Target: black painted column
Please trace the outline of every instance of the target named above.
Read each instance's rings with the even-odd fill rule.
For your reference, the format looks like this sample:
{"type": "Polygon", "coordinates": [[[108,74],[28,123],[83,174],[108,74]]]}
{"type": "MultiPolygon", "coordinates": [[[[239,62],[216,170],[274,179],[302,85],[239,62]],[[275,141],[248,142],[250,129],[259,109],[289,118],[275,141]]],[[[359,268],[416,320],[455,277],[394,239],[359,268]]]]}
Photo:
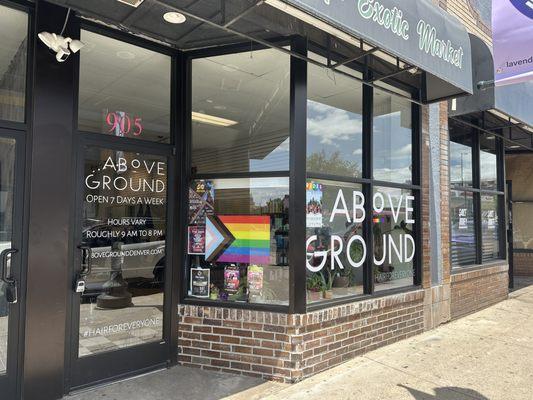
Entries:
{"type": "MultiPolygon", "coordinates": [[[[34,40],[33,91],[33,111],[30,135],[31,156],[28,160],[29,172],[29,215],[26,306],[25,349],[22,383],[22,393],[25,400],[42,400],[60,398],[63,392],[68,291],[70,287],[68,280],[69,247],[72,200],[74,195],[73,139],[74,91],[74,58],[80,55],[71,55],[67,62],[57,63],[55,57],[37,37],[37,33],[44,31],[60,33],[66,16],[66,9],[38,0],[36,6],[36,14],[34,22],[34,40]]],[[[73,32],[70,23],[64,35],[79,38],[79,32],[73,32]]]]}

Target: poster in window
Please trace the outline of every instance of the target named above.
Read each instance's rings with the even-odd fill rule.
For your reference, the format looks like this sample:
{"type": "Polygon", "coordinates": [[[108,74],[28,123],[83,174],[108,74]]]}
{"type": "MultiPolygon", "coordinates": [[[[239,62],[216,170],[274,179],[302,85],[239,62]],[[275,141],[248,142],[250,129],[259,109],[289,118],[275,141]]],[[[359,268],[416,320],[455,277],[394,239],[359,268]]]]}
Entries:
{"type": "Polygon", "coordinates": [[[459,220],[458,229],[462,230],[467,229],[468,229],[468,225],[467,210],[466,208],[460,208],[458,211],[459,216],[459,220]]]}
{"type": "Polygon", "coordinates": [[[256,265],[251,265],[248,267],[247,276],[248,287],[250,294],[254,294],[261,295],[263,288],[263,267],[256,265]]]}
{"type": "Polygon", "coordinates": [[[323,206],[322,202],[323,192],[322,185],[319,183],[311,181],[308,181],[306,185],[306,224],[308,228],[319,228],[323,227],[322,214],[322,210],[323,206]]]}
{"type": "Polygon", "coordinates": [[[239,267],[231,265],[224,268],[224,289],[229,293],[235,293],[238,291],[240,284],[240,272],[239,267]]]}
{"type": "Polygon", "coordinates": [[[189,225],[194,225],[205,226],[206,215],[214,215],[214,206],[215,190],[212,181],[206,180],[198,180],[193,182],[193,186],[189,188],[189,225]]]}
{"type": "Polygon", "coordinates": [[[195,268],[191,268],[191,295],[195,297],[204,298],[208,298],[210,295],[210,269],[195,268]]]}
{"type": "Polygon", "coordinates": [[[188,254],[193,255],[203,255],[205,252],[205,243],[206,227],[204,226],[192,225],[188,227],[188,254]]]}
{"type": "Polygon", "coordinates": [[[266,265],[270,264],[271,228],[269,215],[221,215],[217,217],[229,233],[230,240],[226,246],[217,257],[217,262],[251,264],[259,264],[266,265]]]}

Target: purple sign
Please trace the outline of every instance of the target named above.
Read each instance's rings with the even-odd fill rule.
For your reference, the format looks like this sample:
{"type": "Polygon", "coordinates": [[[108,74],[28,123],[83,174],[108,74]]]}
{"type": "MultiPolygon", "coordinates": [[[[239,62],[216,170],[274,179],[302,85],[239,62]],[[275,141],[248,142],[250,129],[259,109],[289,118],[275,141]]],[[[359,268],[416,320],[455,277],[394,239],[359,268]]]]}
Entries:
{"type": "Polygon", "coordinates": [[[523,82],[533,79],[533,0],[493,0],[492,13],[494,60],[496,85],[506,85],[523,82]]]}

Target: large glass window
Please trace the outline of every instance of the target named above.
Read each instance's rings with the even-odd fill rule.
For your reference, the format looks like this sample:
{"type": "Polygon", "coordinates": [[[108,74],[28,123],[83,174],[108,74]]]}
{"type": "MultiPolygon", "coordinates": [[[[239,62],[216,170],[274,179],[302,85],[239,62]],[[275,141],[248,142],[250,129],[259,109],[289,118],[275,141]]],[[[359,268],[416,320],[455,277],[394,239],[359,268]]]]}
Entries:
{"type": "Polygon", "coordinates": [[[414,237],[414,197],[410,190],[381,187],[375,187],[373,199],[373,218],[372,223],[374,256],[373,254],[375,290],[380,291],[413,285],[414,275],[414,259],[416,248],[414,237]]]}
{"type": "Polygon", "coordinates": [[[362,185],[354,183],[307,179],[306,192],[307,262],[307,299],[309,303],[363,293],[363,266],[365,262],[366,248],[363,237],[363,223],[365,218],[362,200],[362,185]],[[356,207],[345,212],[348,208],[343,206],[347,201],[351,202],[355,195],[356,201],[356,207]]]}
{"type": "Polygon", "coordinates": [[[472,265],[476,263],[476,248],[474,216],[474,200],[473,193],[464,191],[452,190],[450,197],[451,240],[451,254],[452,264],[460,266],[465,265],[472,265]]]}
{"type": "Polygon", "coordinates": [[[0,35],[1,39],[0,44],[0,120],[5,120],[19,122],[24,122],[25,118],[25,106],[27,47],[28,15],[24,12],[0,5],[0,35]]]}
{"type": "Polygon", "coordinates": [[[482,194],[481,197],[481,215],[482,237],[482,261],[487,261],[499,258],[500,247],[500,235],[498,209],[499,196],[482,194]]]}
{"type": "Polygon", "coordinates": [[[287,171],[289,167],[289,141],[290,121],[289,117],[290,81],[290,60],[288,55],[272,49],[194,59],[192,63],[192,166],[195,172],[199,173],[279,171],[287,171]]]}
{"type": "Polygon", "coordinates": [[[412,107],[409,101],[397,96],[392,96],[388,93],[377,90],[374,93],[373,144],[373,176],[375,180],[412,184],[412,107]]]}
{"type": "Polygon", "coordinates": [[[86,44],[80,54],[78,130],[164,143],[170,143],[170,123],[171,57],[88,31],[81,31],[81,40],[86,44]]]}
{"type": "Polygon", "coordinates": [[[480,135],[480,188],[482,189],[497,190],[497,178],[498,170],[496,150],[496,140],[495,136],[487,135],[480,135]]]}
{"type": "Polygon", "coordinates": [[[499,186],[504,180],[498,178],[503,172],[502,166],[498,164],[498,153],[502,147],[502,141],[495,136],[482,133],[468,126],[464,126],[450,119],[450,179],[451,191],[450,195],[451,253],[451,261],[453,269],[480,264],[504,257],[501,253],[501,241],[505,239],[502,231],[503,223],[500,208],[504,200],[503,188],[499,186]]]}
{"type": "Polygon", "coordinates": [[[450,181],[451,185],[462,187],[471,187],[473,183],[473,163],[472,138],[471,132],[468,128],[465,130],[461,130],[457,132],[452,131],[453,141],[450,141],[449,158],[450,156],[450,181]]]}
{"type": "Polygon", "coordinates": [[[339,176],[362,177],[362,84],[358,81],[314,65],[309,65],[308,71],[307,142],[307,168],[308,172],[320,173],[339,176]]]}
{"type": "Polygon", "coordinates": [[[255,51],[202,58],[192,60],[192,171],[194,176],[189,189],[189,207],[187,253],[187,295],[192,298],[223,302],[238,302],[289,305],[289,261],[288,257],[289,235],[289,117],[290,63],[289,56],[272,49],[255,51]]]}
{"type": "Polygon", "coordinates": [[[363,91],[361,82],[342,74],[328,71],[313,65],[308,65],[307,138],[306,236],[307,304],[313,304],[330,300],[413,286],[416,266],[416,236],[415,211],[418,188],[413,185],[413,155],[412,105],[408,100],[374,89],[373,132],[363,132],[363,91]],[[372,156],[374,161],[370,171],[363,171],[362,167],[366,158],[372,156]],[[371,140],[363,141],[364,135],[372,136],[373,148],[364,146],[371,140]],[[373,186],[376,181],[380,182],[379,186],[373,186]]]}

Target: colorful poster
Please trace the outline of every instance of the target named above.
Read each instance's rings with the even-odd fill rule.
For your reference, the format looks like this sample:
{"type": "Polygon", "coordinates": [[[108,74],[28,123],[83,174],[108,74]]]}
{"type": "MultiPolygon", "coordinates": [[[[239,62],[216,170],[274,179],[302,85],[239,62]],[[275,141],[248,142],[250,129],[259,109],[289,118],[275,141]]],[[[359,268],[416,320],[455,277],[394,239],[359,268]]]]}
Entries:
{"type": "Polygon", "coordinates": [[[203,226],[192,225],[188,227],[188,254],[195,255],[203,255],[205,252],[205,238],[206,228],[207,227],[203,226]]]}
{"type": "Polygon", "coordinates": [[[212,181],[204,180],[198,180],[193,182],[193,187],[189,188],[189,225],[198,225],[202,226],[205,225],[206,215],[214,215],[214,203],[215,193],[212,181]]]}
{"type": "Polygon", "coordinates": [[[219,219],[215,216],[207,216],[206,220],[205,243],[205,260],[209,262],[216,261],[218,257],[227,246],[235,240],[233,236],[219,219]]]}
{"type": "Polygon", "coordinates": [[[493,42],[495,75],[496,85],[505,85],[523,82],[533,79],[533,0],[493,0],[492,7],[493,42]]]}
{"type": "Polygon", "coordinates": [[[234,293],[238,291],[240,284],[240,271],[238,267],[232,265],[224,268],[224,289],[229,293],[234,293]]]}
{"type": "Polygon", "coordinates": [[[218,218],[231,234],[234,239],[227,248],[223,250],[217,260],[219,262],[235,263],[258,264],[270,264],[270,216],[234,215],[218,216],[218,218]]]}
{"type": "Polygon", "coordinates": [[[459,216],[459,220],[458,229],[467,229],[468,227],[467,209],[465,208],[460,208],[458,212],[459,216]]]}
{"type": "Polygon", "coordinates": [[[263,288],[263,267],[256,265],[251,265],[248,267],[247,276],[248,287],[250,294],[261,295],[263,288]]]}
{"type": "Polygon", "coordinates": [[[210,269],[195,268],[191,268],[191,295],[195,297],[208,298],[210,294],[210,269]]]}
{"type": "Polygon", "coordinates": [[[323,189],[322,184],[312,181],[308,181],[306,185],[306,224],[307,228],[319,228],[323,227],[322,214],[323,206],[322,202],[323,194],[323,189]]]}

